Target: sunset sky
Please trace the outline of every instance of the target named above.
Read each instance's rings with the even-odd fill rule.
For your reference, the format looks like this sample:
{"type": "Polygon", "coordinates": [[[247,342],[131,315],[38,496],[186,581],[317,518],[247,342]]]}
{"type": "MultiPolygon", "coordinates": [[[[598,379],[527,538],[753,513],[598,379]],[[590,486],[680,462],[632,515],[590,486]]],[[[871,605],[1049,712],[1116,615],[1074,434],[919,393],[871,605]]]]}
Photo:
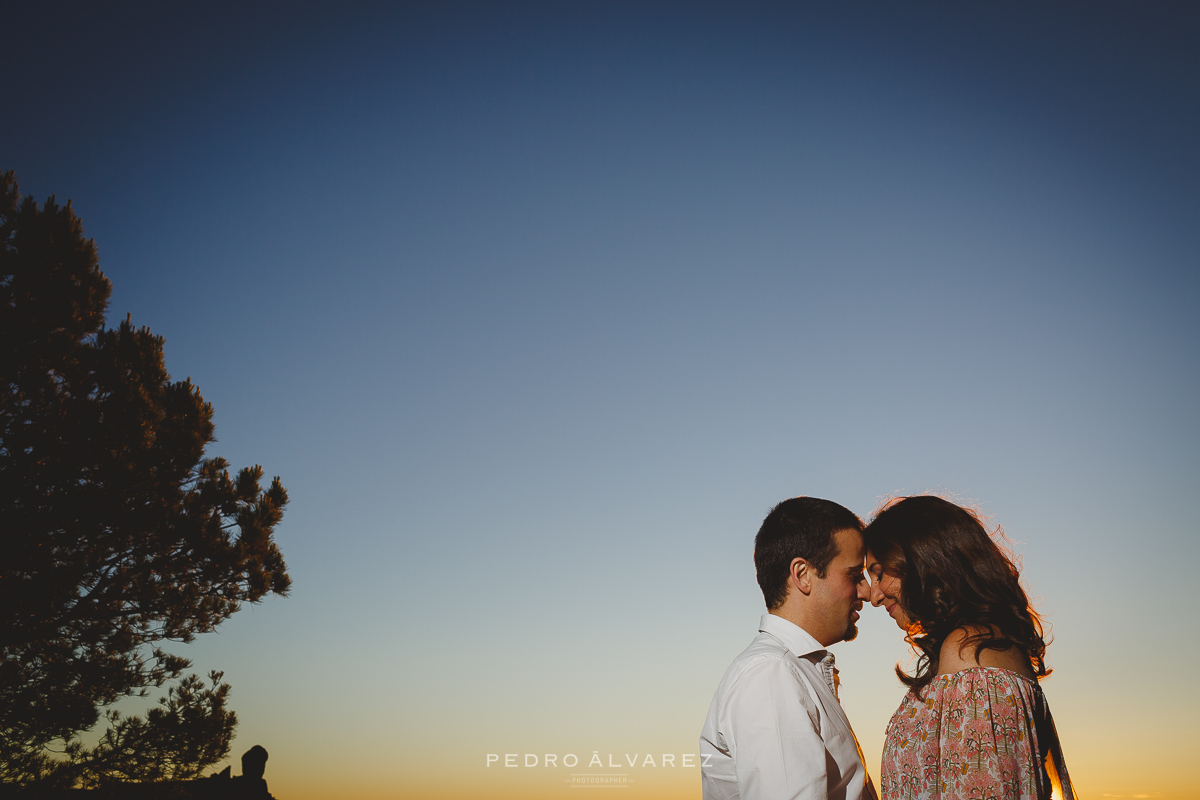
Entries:
{"type": "MultiPolygon", "coordinates": [[[[628,798],[700,798],[699,769],[685,767],[722,671],[755,634],[763,608],[751,561],[753,535],[772,504],[799,493],[837,500],[865,518],[890,495],[934,491],[976,505],[1005,531],[1053,637],[1045,689],[1080,796],[1180,800],[1194,796],[1199,628],[1192,610],[1200,545],[1200,17],[1193,3],[667,3],[123,4],[68,2],[2,6],[0,169],[14,169],[24,194],[71,199],[114,287],[108,322],[131,318],[165,337],[168,369],[195,382],[217,411],[215,455],[280,476],[293,499],[276,534],[294,580],[293,594],[241,610],[217,632],[174,650],[226,675],[240,723],[230,762],[256,742],[271,752],[265,776],[276,798],[573,798],[568,767],[545,767],[545,753],[606,762],[594,772],[626,775],[628,798]]],[[[844,705],[876,777],[885,727],[903,694],[891,666],[909,657],[899,631],[881,610],[866,609],[858,641],[836,646],[844,705]]]]}

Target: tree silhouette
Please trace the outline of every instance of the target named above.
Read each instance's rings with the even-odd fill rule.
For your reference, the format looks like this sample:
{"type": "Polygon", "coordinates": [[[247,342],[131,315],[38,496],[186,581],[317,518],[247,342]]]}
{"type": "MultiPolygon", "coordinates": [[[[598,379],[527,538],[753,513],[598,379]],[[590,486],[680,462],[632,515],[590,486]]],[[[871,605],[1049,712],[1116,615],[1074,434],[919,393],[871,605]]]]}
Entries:
{"type": "Polygon", "coordinates": [[[212,409],[189,380],[172,382],[164,366],[162,338],[125,320],[115,330],[103,326],[112,285],[100,270],[96,251],[71,207],[20,199],[13,172],[0,174],[0,744],[0,781],[90,784],[107,776],[129,778],[187,777],[226,756],[236,716],[224,706],[229,687],[214,673],[208,688],[194,675],[184,679],[144,719],[107,713],[110,729],[95,747],[85,747],[78,737],[98,724],[102,710],[122,697],[146,695],[149,689],[179,678],[190,662],[157,646],[164,641],[186,642],[215,628],[245,602],[287,592],[291,582],[272,535],[288,497],[277,477],[264,490],[260,466],[242,469],[232,478],[224,459],[204,457],[213,437],[212,409]]]}
{"type": "Polygon", "coordinates": [[[160,707],[152,708],[144,719],[137,716],[123,717],[114,709],[105,713],[110,725],[96,746],[89,748],[76,740],[66,746],[67,763],[58,767],[61,774],[76,778],[83,788],[96,788],[112,781],[139,781],[186,780],[198,777],[203,769],[219,761],[228,754],[237,716],[224,707],[230,684],[220,682],[223,674],[215,671],[210,674],[211,687],[206,687],[199,677],[191,674],[169,689],[168,695],[160,700],[160,707]]]}

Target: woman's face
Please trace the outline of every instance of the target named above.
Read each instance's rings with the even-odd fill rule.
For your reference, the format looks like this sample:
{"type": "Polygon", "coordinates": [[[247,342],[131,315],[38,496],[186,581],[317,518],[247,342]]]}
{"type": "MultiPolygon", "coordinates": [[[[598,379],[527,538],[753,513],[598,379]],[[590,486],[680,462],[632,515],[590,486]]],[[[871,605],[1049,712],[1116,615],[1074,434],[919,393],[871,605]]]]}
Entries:
{"type": "Polygon", "coordinates": [[[885,571],[883,565],[868,550],[867,557],[867,569],[871,582],[871,604],[877,607],[882,606],[901,629],[907,632],[910,626],[910,621],[900,604],[900,577],[885,571]]]}

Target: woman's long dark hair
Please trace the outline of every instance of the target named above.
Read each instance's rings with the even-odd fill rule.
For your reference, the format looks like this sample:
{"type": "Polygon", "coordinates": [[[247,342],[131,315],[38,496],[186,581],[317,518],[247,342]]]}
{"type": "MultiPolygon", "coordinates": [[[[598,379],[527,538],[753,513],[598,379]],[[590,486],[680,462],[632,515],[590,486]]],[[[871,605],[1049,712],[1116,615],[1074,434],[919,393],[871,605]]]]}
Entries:
{"type": "Polygon", "coordinates": [[[952,632],[962,627],[968,634],[963,646],[974,645],[976,660],[983,649],[1008,650],[1015,647],[1026,656],[1037,678],[1049,675],[1044,659],[1046,646],[1041,621],[1020,584],[1018,569],[994,542],[973,512],[935,496],[915,496],[897,499],[884,506],[864,531],[865,544],[887,573],[901,578],[899,604],[911,622],[907,639],[920,654],[914,675],[907,675],[897,663],[896,675],[914,691],[926,686],[938,674],[941,645],[952,632]]]}

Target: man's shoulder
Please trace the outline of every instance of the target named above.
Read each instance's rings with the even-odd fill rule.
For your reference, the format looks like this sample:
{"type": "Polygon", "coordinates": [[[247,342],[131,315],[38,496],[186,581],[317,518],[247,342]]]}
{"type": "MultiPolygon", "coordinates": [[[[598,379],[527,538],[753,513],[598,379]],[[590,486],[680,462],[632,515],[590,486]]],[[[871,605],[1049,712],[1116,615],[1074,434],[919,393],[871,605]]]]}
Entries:
{"type": "Polygon", "coordinates": [[[734,661],[749,660],[777,657],[785,657],[790,655],[788,648],[776,637],[768,633],[760,631],[750,643],[734,661]]]}
{"type": "Polygon", "coordinates": [[[723,683],[727,685],[753,675],[777,672],[782,668],[786,668],[790,672],[798,672],[798,660],[783,643],[769,634],[760,632],[745,650],[736,657],[727,669],[723,683]]]}
{"type": "Polygon", "coordinates": [[[804,708],[815,730],[819,730],[820,703],[816,696],[813,678],[804,667],[804,659],[797,657],[779,639],[761,632],[729,665],[714,695],[705,727],[711,741],[724,742],[737,726],[735,719],[764,721],[787,708],[804,708]]]}

